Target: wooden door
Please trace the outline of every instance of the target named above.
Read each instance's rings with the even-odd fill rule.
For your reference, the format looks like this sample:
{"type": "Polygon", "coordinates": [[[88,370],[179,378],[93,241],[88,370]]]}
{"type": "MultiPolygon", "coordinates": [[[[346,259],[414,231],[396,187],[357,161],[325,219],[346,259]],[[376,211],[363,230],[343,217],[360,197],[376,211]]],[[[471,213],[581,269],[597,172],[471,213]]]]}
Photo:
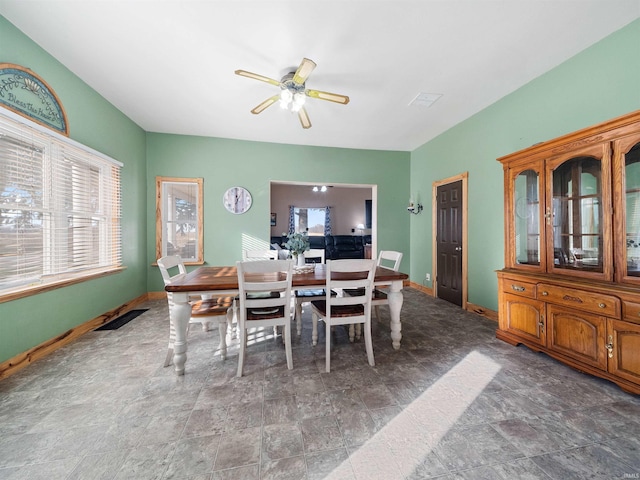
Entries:
{"type": "Polygon", "coordinates": [[[463,233],[462,229],[463,221],[463,182],[460,180],[455,182],[442,185],[437,187],[436,199],[437,205],[437,233],[436,237],[437,273],[437,297],[462,307],[463,297],[462,261],[463,255],[463,233]]]}

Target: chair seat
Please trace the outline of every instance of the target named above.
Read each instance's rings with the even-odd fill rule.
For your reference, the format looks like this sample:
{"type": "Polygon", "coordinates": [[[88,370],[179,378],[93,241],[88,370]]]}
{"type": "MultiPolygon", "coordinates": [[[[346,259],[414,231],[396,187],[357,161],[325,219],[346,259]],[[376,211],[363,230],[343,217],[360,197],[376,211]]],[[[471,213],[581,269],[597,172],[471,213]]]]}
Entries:
{"type": "MultiPolygon", "coordinates": [[[[303,298],[326,297],[326,289],[311,289],[309,290],[296,290],[295,295],[298,298],[303,298]]],[[[338,294],[332,290],[331,293],[332,296],[336,296],[338,294]]]]}
{"type": "Polygon", "coordinates": [[[260,320],[283,317],[285,313],[284,307],[277,307],[269,308],[271,307],[266,307],[262,309],[247,309],[247,320],[260,320]]]}
{"type": "MultiPolygon", "coordinates": [[[[387,299],[387,293],[383,291],[378,289],[374,289],[372,297],[373,300],[383,300],[387,299]]],[[[364,294],[364,289],[345,289],[344,292],[349,295],[356,296],[360,296],[364,294]]]]}
{"type": "Polygon", "coordinates": [[[229,308],[233,306],[233,297],[220,297],[222,298],[207,299],[199,300],[192,305],[191,317],[196,317],[226,315],[229,308]]]}
{"type": "MultiPolygon", "coordinates": [[[[278,292],[255,292],[253,293],[249,293],[247,294],[247,298],[251,298],[255,299],[262,298],[276,298],[280,297],[280,293],[278,292]]],[[[239,301],[239,296],[236,296],[235,299],[239,301]]]]}
{"type": "MultiPolygon", "coordinates": [[[[333,306],[331,310],[331,317],[347,317],[360,315],[364,315],[364,306],[360,304],[354,305],[345,305],[333,306]]],[[[320,300],[311,302],[314,307],[320,312],[325,315],[327,310],[325,300],[320,300]]]]}
{"type": "MultiPolygon", "coordinates": [[[[302,328],[302,303],[310,303],[312,300],[326,298],[326,289],[322,288],[315,288],[317,289],[296,290],[295,293],[295,316],[294,316],[297,327],[297,334],[301,336],[302,328]]],[[[332,290],[330,295],[333,297],[337,296],[336,291],[332,290]]]]}

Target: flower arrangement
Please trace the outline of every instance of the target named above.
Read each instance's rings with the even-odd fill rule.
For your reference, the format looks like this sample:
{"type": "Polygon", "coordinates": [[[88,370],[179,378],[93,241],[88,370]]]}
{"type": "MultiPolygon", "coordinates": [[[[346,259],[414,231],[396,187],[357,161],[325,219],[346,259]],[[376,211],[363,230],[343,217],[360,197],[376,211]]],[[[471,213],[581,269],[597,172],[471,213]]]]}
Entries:
{"type": "Polygon", "coordinates": [[[283,246],[290,251],[292,255],[298,255],[310,249],[310,243],[308,238],[306,234],[298,233],[294,233],[287,236],[288,240],[283,246]]]}

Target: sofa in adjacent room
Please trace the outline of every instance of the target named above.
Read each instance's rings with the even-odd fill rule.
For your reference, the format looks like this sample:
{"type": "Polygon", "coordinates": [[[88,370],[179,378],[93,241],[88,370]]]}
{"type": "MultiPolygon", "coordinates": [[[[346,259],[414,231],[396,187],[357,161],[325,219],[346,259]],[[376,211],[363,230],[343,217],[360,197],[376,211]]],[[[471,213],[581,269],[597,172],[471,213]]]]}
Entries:
{"type": "Polygon", "coordinates": [[[336,259],[354,259],[364,258],[364,241],[363,236],[345,235],[327,235],[325,238],[325,255],[327,259],[335,260],[336,259]]]}
{"type": "MultiPolygon", "coordinates": [[[[329,235],[323,236],[313,235],[309,235],[310,249],[325,249],[325,259],[340,259],[365,258],[364,250],[364,244],[371,244],[371,235],[362,236],[356,235],[329,235]]],[[[271,237],[271,248],[276,249],[280,248],[285,249],[284,245],[287,240],[287,236],[278,236],[276,237],[271,237]]]]}

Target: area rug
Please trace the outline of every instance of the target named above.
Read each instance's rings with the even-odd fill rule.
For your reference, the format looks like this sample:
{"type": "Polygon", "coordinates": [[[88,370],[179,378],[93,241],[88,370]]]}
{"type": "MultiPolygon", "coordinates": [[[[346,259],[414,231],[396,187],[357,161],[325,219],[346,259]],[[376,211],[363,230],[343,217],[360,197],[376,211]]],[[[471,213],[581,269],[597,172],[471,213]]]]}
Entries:
{"type": "Polygon", "coordinates": [[[129,322],[148,310],[149,309],[135,309],[126,313],[104,325],[94,330],[96,331],[103,330],[113,330],[118,329],[129,322]]]}

